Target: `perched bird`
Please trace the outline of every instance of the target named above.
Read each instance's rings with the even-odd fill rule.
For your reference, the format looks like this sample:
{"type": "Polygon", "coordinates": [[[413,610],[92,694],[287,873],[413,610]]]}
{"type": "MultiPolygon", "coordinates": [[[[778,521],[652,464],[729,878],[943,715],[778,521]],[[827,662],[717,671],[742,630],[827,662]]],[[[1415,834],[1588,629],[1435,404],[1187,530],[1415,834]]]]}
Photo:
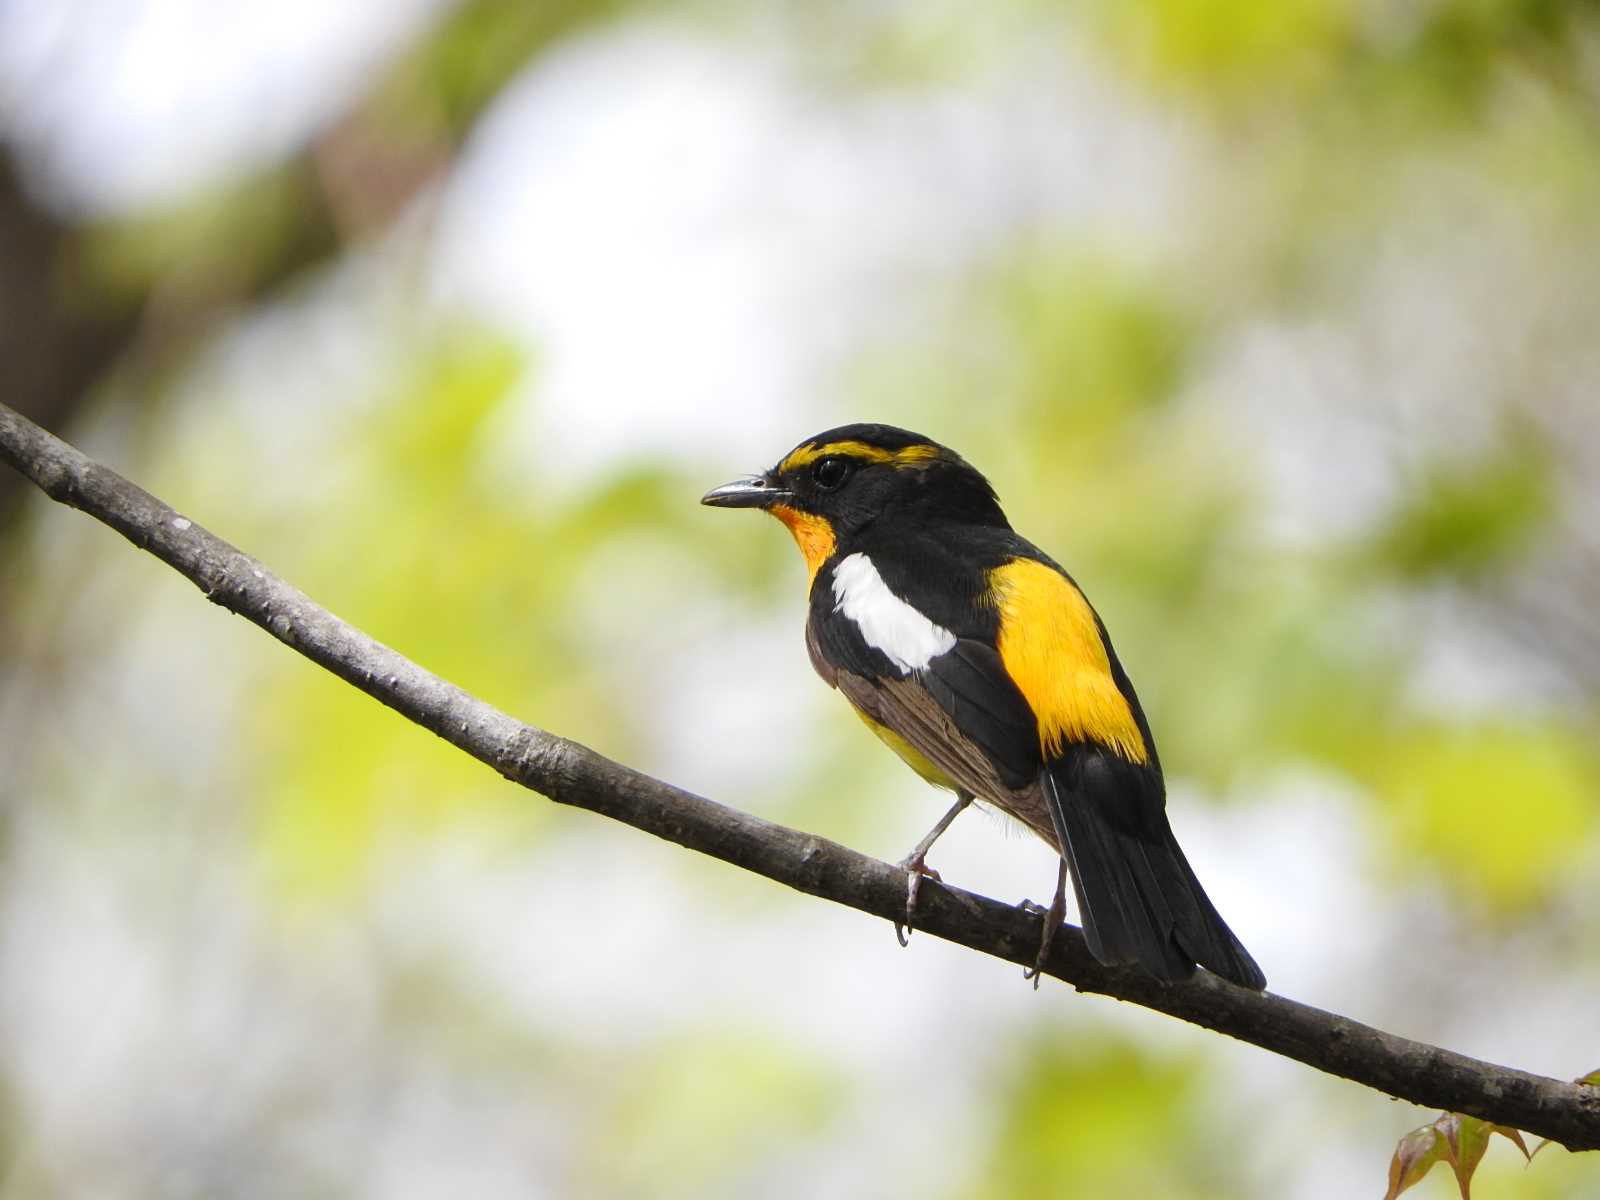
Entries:
{"type": "Polygon", "coordinates": [[[1163,775],[1148,723],[1098,616],[1067,572],[1011,528],[988,481],[953,451],[918,434],[885,425],[855,424],[828,431],[802,442],[769,471],[715,488],[702,499],[707,506],[763,508],[789,527],[810,574],[806,643],[816,672],[848,699],[869,728],[924,779],[955,792],[956,803],[902,863],[908,873],[907,927],[913,914],[930,846],[974,797],[1012,816],[1049,844],[1060,856],[1057,884],[1033,976],[1035,984],[1065,910],[1065,880],[1070,874],[1088,947],[1105,964],[1135,963],[1163,982],[1186,978],[1197,964],[1245,988],[1262,989],[1265,976],[1210,903],[1175,839],[1166,815],[1163,775]]]}

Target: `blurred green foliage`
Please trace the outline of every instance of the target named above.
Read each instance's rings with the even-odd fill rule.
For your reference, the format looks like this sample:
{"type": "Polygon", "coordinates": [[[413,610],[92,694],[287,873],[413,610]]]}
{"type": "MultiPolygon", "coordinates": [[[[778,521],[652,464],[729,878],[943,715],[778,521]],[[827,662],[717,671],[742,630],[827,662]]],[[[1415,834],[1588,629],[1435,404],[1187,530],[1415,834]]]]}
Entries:
{"type": "Polygon", "coordinates": [[[533,5],[497,0],[467,0],[450,12],[440,30],[422,42],[395,70],[385,107],[406,119],[436,103],[453,127],[460,133],[529,61],[568,32],[591,30],[629,8],[628,0],[557,0],[533,5]]]}
{"type": "Polygon", "coordinates": [[[1421,578],[1439,574],[1481,575],[1497,567],[1514,566],[1517,554],[1525,550],[1557,509],[1551,491],[1554,484],[1549,456],[1535,439],[1512,440],[1481,460],[1462,464],[1450,460],[1431,465],[1422,472],[1410,494],[1391,511],[1386,528],[1373,540],[1381,569],[1421,578]]]}
{"type": "Polygon", "coordinates": [[[1002,1088],[1008,1108],[999,1114],[1001,1133],[970,1194],[983,1200],[1022,1196],[1090,1198],[1124,1194],[1177,1199],[1241,1194],[1246,1186],[1233,1162],[1207,1152],[1206,1141],[1217,1132],[1215,1114],[1207,1112],[1196,1085],[1202,1066],[1195,1060],[1153,1056],[1119,1039],[1105,1038],[1092,1044],[1052,1042],[1030,1046],[1023,1054],[1015,1077],[1002,1088]]]}
{"type": "MultiPolygon", "coordinates": [[[[563,562],[558,542],[535,513],[520,510],[477,469],[486,425],[519,378],[521,364],[509,347],[481,339],[446,339],[442,346],[423,348],[398,394],[384,398],[383,420],[351,433],[338,521],[301,549],[304,585],[362,628],[486,697],[519,695],[533,679],[561,698],[575,721],[593,706],[578,683],[582,677],[557,636],[533,615],[550,612],[551,576],[509,548],[535,544],[556,566],[563,562]],[[542,665],[536,674],[525,669],[523,654],[542,665]]],[[[259,693],[256,724],[269,780],[263,814],[265,847],[280,869],[313,887],[346,886],[362,877],[358,868],[386,823],[437,819],[493,790],[479,768],[323,673],[285,664],[285,670],[259,693]]]]}
{"type": "Polygon", "coordinates": [[[1596,822],[1595,796],[1600,795],[1600,757],[1594,753],[1592,731],[1551,724],[1414,725],[1388,741],[1379,757],[1374,746],[1376,797],[1385,804],[1392,824],[1395,869],[1409,878],[1419,861],[1431,863],[1452,887],[1463,910],[1502,915],[1536,905],[1560,891],[1569,872],[1582,861],[1596,822]]]}
{"type": "Polygon", "coordinates": [[[661,1039],[646,1053],[627,1063],[605,1112],[592,1124],[592,1144],[584,1148],[582,1175],[577,1185],[581,1194],[672,1198],[745,1194],[758,1189],[778,1161],[793,1154],[850,1103],[847,1078],[816,1058],[791,1050],[765,1030],[717,1027],[691,1035],[661,1039]]]}
{"type": "Polygon", "coordinates": [[[1017,378],[1007,381],[1007,404],[1017,406],[1016,418],[1047,436],[1045,441],[1031,443],[1039,467],[1064,473],[1090,464],[1079,461],[1108,450],[1100,438],[1140,432],[1134,421],[1142,407],[1166,401],[1183,375],[1184,352],[1192,343],[1189,321],[1156,280],[1141,279],[1118,263],[1084,253],[1065,253],[1028,243],[992,280],[993,321],[1017,340],[1006,352],[1017,378]],[[1064,411],[1063,400],[1070,397],[1070,409],[1064,411]]]}
{"type": "Polygon", "coordinates": [[[1226,99],[1241,90],[1315,90],[1328,82],[1361,17],[1361,6],[1350,0],[1289,0],[1268,5],[1247,0],[1156,0],[1140,4],[1103,3],[1096,9],[1114,46],[1151,81],[1179,83],[1226,99]]]}
{"type": "MultiPolygon", "coordinates": [[[[277,551],[292,576],[342,616],[476,694],[626,760],[641,752],[628,718],[639,706],[617,693],[617,685],[657,690],[656,681],[614,679],[595,667],[619,648],[598,646],[579,606],[588,567],[615,546],[658,565],[646,548],[657,543],[705,553],[723,545],[727,570],[747,558],[730,541],[706,542],[688,483],[672,470],[641,463],[564,496],[503,474],[489,463],[525,364],[507,344],[481,333],[448,329],[422,341],[395,376],[398,381],[338,435],[336,517],[264,537],[292,538],[277,551]]],[[[256,695],[254,719],[264,780],[263,844],[277,871],[312,892],[343,891],[362,880],[367,857],[397,830],[422,831],[484,805],[517,828],[538,826],[551,814],[464,757],[325,674],[289,659],[256,695]]],[[[613,576],[606,587],[648,606],[664,581],[613,576]]]]}
{"type": "MultiPolygon", "coordinates": [[[[1595,678],[1566,706],[1496,695],[1464,712],[1419,694],[1429,600],[1450,595],[1493,614],[1552,554],[1576,565],[1548,580],[1582,613],[1600,605],[1565,509],[1581,486],[1559,420],[1543,402],[1552,366],[1536,347],[1480,445],[1435,426],[1385,464],[1399,484],[1375,515],[1332,537],[1278,539],[1258,434],[1217,416],[1200,387],[1238,329],[1257,319],[1340,322],[1359,298],[1350,278],[1378,252],[1376,230],[1415,202],[1420,164],[1447,161],[1522,214],[1544,212],[1554,260],[1593,245],[1600,188],[1593,89],[1582,67],[1597,35],[1593,5],[1542,0],[1444,0],[1403,10],[1339,0],[1156,0],[1148,4],[1006,5],[1002,24],[1049,48],[1077,12],[1110,74],[1202,132],[1228,180],[1225,204],[1195,204],[1193,244],[1167,257],[1025,229],[950,283],[945,316],[861,355],[840,399],[952,443],[995,480],[1015,524],[1071,570],[1095,600],[1146,703],[1169,774],[1213,798],[1249,805],[1258,780],[1307,768],[1346,783],[1368,809],[1371,856],[1396,890],[1439,888],[1463,929],[1532,934],[1555,915],[1594,853],[1600,779],[1595,678]]],[[[681,704],[680,681],[644,669],[667,642],[716,641],[733,621],[792,620],[795,672],[803,674],[798,563],[781,530],[704,517],[693,502],[707,484],[752,464],[632,456],[577,484],[510,475],[500,453],[519,410],[539,411],[538,364],[492,329],[444,318],[435,329],[397,320],[367,397],[264,443],[228,409],[155,405],[137,474],[266,561],[340,615],[481,697],[626,761],[651,757],[649,709],[681,704]]],[[[390,844],[479,821],[511,850],[536,842],[563,818],[294,656],[276,653],[217,722],[246,798],[246,821],[273,900],[336,912],[356,900],[390,844]]],[[[395,1010],[463,1032],[464,1054],[558,1074],[589,1106],[577,1193],[596,1196],[755,1194],[762,1164],[827,1135],[855,1096],[850,1079],[758,1028],[705,1024],[659,1032],[604,1065],[572,1064],[420,974],[395,973],[395,1010]]],[[[1270,1194],[1219,1138],[1208,1062],[1095,1030],[1082,1039],[1031,1030],[1006,1051],[980,1171],[945,1194],[1199,1197],[1270,1194]]],[[[304,158],[94,232],[65,304],[120,303],[174,286],[225,298],[333,246],[336,225],[316,163],[304,158]]],[[[463,3],[377,82],[351,123],[425,162],[465,140],[473,120],[538,52],[622,14],[623,3],[534,5],[463,3]]],[[[951,85],[997,36],[939,10],[791,6],[833,81],[865,92],[951,85]]],[[[722,798],[846,841],[873,842],[889,824],[880,799],[904,773],[819,686],[809,755],[763,794],[722,798]]],[[[22,532],[17,557],[88,610],[128,584],[22,532]]],[[[1581,1195],[1579,1160],[1549,1151],[1526,1173],[1488,1157],[1481,1195],[1581,1195]]],[[[79,617],[73,647],[30,642],[20,656],[55,688],[59,661],[100,654],[116,635],[79,617]]],[[[10,621],[49,629],[56,595],[0,574],[10,621]]],[[[53,783],[76,780],[75,746],[48,745],[38,772],[53,783]]],[[[743,894],[744,882],[707,874],[696,885],[743,894]]],[[[1373,1146],[1373,1195],[1385,1148],[1373,1146]]]]}

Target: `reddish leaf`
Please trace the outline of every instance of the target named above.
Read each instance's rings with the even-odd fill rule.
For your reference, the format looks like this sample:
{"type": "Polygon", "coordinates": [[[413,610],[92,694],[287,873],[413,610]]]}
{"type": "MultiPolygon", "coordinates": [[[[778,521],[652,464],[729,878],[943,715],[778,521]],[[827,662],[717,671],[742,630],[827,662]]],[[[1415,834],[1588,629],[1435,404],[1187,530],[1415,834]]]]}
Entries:
{"type": "Polygon", "coordinates": [[[1424,1177],[1436,1163],[1443,1160],[1448,1148],[1443,1138],[1432,1123],[1412,1131],[1400,1139],[1389,1167],[1389,1184],[1384,1200],[1393,1200],[1424,1177]]]}
{"type": "Polygon", "coordinates": [[[1447,1146],[1446,1158],[1453,1170],[1463,1200],[1470,1200],[1471,1179],[1487,1148],[1491,1130],[1490,1124],[1476,1118],[1454,1113],[1442,1113],[1434,1123],[1447,1146]]]}
{"type": "Polygon", "coordinates": [[[1384,1200],[1393,1200],[1424,1177],[1437,1162],[1449,1163],[1455,1176],[1462,1200],[1471,1200],[1471,1180],[1486,1151],[1492,1135],[1498,1133],[1510,1140],[1531,1160],[1530,1155],[1520,1131],[1457,1113],[1441,1113],[1434,1121],[1407,1134],[1400,1140],[1390,1164],[1388,1189],[1384,1200]]]}

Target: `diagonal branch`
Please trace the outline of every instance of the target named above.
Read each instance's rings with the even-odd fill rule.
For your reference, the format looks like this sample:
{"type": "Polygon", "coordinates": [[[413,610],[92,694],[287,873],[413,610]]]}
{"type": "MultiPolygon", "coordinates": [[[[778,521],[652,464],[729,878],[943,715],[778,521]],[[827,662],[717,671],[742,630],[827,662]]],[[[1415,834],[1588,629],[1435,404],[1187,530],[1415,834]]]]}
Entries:
{"type": "MultiPolygon", "coordinates": [[[[324,610],[257,562],[110,470],[0,404],[0,457],[58,501],[83,510],[195,582],[208,599],[255,623],[298,652],[516,782],[563,804],[585,808],[805,892],[892,921],[904,917],[905,877],[900,870],[822,838],[792,830],[672,787],[553,734],[523,724],[424,669],[324,610]]],[[[1080,932],[1068,926],[1057,938],[1045,972],[1074,986],[1161,1011],[1425,1107],[1461,1112],[1547,1137],[1574,1150],[1600,1149],[1600,1090],[1503,1067],[1393,1035],[1279,996],[1243,990],[1204,972],[1180,985],[1163,985],[1133,970],[1105,968],[1089,956],[1080,932]]],[[[932,935],[1020,965],[1030,965],[1040,940],[1039,917],[990,899],[926,881],[919,900],[918,927],[932,935]]]]}

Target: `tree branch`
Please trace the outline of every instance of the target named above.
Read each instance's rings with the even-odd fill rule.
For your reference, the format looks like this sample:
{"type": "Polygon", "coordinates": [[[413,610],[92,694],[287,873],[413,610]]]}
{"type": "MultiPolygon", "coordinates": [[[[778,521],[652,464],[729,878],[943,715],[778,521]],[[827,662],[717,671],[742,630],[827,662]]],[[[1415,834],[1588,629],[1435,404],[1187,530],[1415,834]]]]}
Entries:
{"type": "MultiPolygon", "coordinates": [[[[805,892],[893,922],[904,915],[905,879],[901,870],[816,836],[793,830],[688,793],[616,763],[576,743],[517,721],[417,665],[321,608],[260,564],[134,485],[0,404],[0,456],[54,499],[92,515],[189,578],[213,602],[255,623],[298,652],[512,780],[563,804],[585,808],[805,892]]],[[[1600,1090],[1502,1067],[1390,1034],[1276,995],[1246,991],[1203,971],[1184,984],[1165,986],[1134,970],[1103,967],[1089,955],[1080,932],[1067,926],[1057,937],[1045,972],[1076,987],[1161,1011],[1425,1107],[1461,1112],[1550,1138],[1574,1151],[1600,1149],[1600,1090]]],[[[918,901],[919,930],[1019,965],[1030,965],[1040,940],[1039,917],[997,901],[926,880],[918,901]]]]}

